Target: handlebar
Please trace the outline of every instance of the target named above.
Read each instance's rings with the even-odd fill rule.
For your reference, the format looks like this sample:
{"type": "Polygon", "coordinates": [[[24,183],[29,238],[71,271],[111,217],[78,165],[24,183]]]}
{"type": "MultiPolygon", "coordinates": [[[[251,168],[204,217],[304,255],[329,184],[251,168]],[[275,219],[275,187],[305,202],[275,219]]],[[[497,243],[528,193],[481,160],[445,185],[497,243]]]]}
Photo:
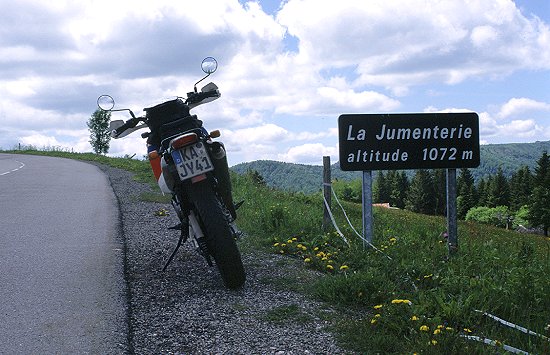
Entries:
{"type": "Polygon", "coordinates": [[[135,117],[128,120],[121,126],[112,131],[111,135],[114,137],[116,137],[122,133],[127,129],[135,127],[141,120],[141,118],[137,118],[135,117]]]}
{"type": "Polygon", "coordinates": [[[191,92],[187,94],[188,98],[187,96],[186,104],[193,104],[198,103],[206,99],[211,97],[215,97],[216,98],[220,96],[220,94],[218,90],[213,90],[209,91],[203,92],[194,93],[196,92],[191,92]]]}

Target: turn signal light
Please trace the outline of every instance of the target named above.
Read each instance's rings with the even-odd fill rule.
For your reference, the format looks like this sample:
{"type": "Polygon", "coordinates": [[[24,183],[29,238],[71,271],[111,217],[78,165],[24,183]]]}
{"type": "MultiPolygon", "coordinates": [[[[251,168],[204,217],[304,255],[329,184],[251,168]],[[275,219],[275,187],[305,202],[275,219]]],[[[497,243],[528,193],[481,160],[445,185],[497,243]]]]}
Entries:
{"type": "Polygon", "coordinates": [[[221,132],[218,130],[214,130],[210,132],[209,136],[212,138],[217,138],[221,136],[221,132]]]}
{"type": "Polygon", "coordinates": [[[159,156],[158,151],[154,150],[150,152],[149,151],[148,156],[150,160],[154,160],[160,157],[159,156]]]}
{"type": "Polygon", "coordinates": [[[179,149],[187,145],[197,142],[198,138],[197,134],[195,133],[190,133],[183,135],[176,138],[171,141],[170,144],[173,149],[179,149]]]}

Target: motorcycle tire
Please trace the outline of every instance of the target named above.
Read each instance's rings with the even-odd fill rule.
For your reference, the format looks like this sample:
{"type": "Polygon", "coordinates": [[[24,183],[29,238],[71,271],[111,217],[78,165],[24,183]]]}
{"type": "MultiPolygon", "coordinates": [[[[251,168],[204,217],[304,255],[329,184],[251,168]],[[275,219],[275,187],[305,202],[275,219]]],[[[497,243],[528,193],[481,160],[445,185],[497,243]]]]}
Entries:
{"type": "Polygon", "coordinates": [[[204,232],[207,240],[208,250],[214,259],[223,281],[226,287],[230,289],[237,289],[243,286],[246,278],[245,272],[240,253],[235,240],[233,236],[226,216],[219,201],[208,180],[205,180],[189,186],[188,191],[188,195],[198,214],[204,232]]]}

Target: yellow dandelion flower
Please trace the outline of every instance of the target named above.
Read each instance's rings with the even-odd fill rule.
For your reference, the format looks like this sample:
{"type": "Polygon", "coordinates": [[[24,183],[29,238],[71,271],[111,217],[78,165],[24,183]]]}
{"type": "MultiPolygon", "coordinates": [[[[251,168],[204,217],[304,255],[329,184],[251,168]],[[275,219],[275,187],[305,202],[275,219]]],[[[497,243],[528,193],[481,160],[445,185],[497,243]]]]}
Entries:
{"type": "Polygon", "coordinates": [[[280,250],[280,254],[284,254],[286,252],[284,250],[280,250]]]}
{"type": "Polygon", "coordinates": [[[331,265],[329,263],[326,267],[327,269],[332,270],[335,268],[331,265]]]}
{"type": "Polygon", "coordinates": [[[283,243],[279,246],[284,247],[286,247],[286,245],[287,244],[283,243]]]}
{"type": "Polygon", "coordinates": [[[292,244],[293,242],[294,241],[290,239],[288,240],[287,241],[288,244],[292,244]]]}
{"type": "Polygon", "coordinates": [[[382,315],[378,313],[377,315],[376,313],[374,317],[376,318],[380,318],[381,316],[382,315]]]}
{"type": "Polygon", "coordinates": [[[402,299],[395,299],[390,302],[393,304],[399,304],[403,303],[407,304],[412,305],[412,302],[410,300],[402,299]]]}
{"type": "Polygon", "coordinates": [[[293,241],[297,241],[298,239],[295,237],[292,238],[293,241]]]}
{"type": "Polygon", "coordinates": [[[340,265],[340,270],[344,271],[348,269],[349,267],[346,265],[342,265],[341,267],[340,265]]]}
{"type": "Polygon", "coordinates": [[[298,243],[297,248],[301,249],[302,248],[302,244],[299,244],[298,243]]]}
{"type": "Polygon", "coordinates": [[[305,258],[304,261],[306,263],[310,263],[311,261],[311,259],[309,258],[305,258]]]}
{"type": "Polygon", "coordinates": [[[438,342],[434,339],[432,339],[429,344],[434,345],[434,346],[437,345],[438,342]]]}
{"type": "Polygon", "coordinates": [[[318,251],[319,249],[319,247],[315,247],[314,250],[314,251],[318,251]]]}
{"type": "Polygon", "coordinates": [[[453,328],[451,327],[446,327],[445,330],[449,331],[453,331],[453,328]]]}
{"type": "Polygon", "coordinates": [[[325,255],[324,258],[323,256],[321,260],[324,261],[328,260],[328,259],[325,255]]]}
{"type": "Polygon", "coordinates": [[[376,324],[377,323],[377,319],[373,318],[374,319],[371,319],[370,323],[372,324],[376,324]]]}
{"type": "Polygon", "coordinates": [[[464,328],[463,330],[467,333],[473,333],[471,332],[473,331],[468,328],[464,328]]]}
{"type": "Polygon", "coordinates": [[[446,327],[443,325],[439,325],[438,324],[437,329],[442,329],[446,327]]]}
{"type": "Polygon", "coordinates": [[[380,309],[384,306],[380,304],[381,305],[376,305],[372,308],[376,309],[380,309]]]}
{"type": "Polygon", "coordinates": [[[417,321],[420,319],[415,315],[414,314],[411,318],[412,321],[417,321]]]}
{"type": "Polygon", "coordinates": [[[429,331],[429,327],[426,325],[422,325],[419,329],[421,331],[429,332],[427,331],[429,331]]]}
{"type": "Polygon", "coordinates": [[[441,329],[435,329],[433,333],[435,335],[437,335],[441,333],[441,329]]]}
{"type": "Polygon", "coordinates": [[[280,245],[280,244],[281,243],[277,242],[272,245],[275,247],[276,247],[280,245]]]}

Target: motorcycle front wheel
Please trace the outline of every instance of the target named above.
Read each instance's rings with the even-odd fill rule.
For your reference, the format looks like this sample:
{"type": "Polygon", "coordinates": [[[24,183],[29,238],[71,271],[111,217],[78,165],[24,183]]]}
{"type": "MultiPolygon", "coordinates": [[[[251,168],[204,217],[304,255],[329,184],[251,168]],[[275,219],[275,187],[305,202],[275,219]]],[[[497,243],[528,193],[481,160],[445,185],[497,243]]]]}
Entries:
{"type": "Polygon", "coordinates": [[[236,289],[243,286],[246,278],[244,268],[239,250],[231,232],[228,220],[218,199],[209,181],[206,180],[190,185],[187,190],[190,201],[195,207],[200,219],[207,242],[209,252],[213,257],[224,283],[227,288],[236,289]]]}

